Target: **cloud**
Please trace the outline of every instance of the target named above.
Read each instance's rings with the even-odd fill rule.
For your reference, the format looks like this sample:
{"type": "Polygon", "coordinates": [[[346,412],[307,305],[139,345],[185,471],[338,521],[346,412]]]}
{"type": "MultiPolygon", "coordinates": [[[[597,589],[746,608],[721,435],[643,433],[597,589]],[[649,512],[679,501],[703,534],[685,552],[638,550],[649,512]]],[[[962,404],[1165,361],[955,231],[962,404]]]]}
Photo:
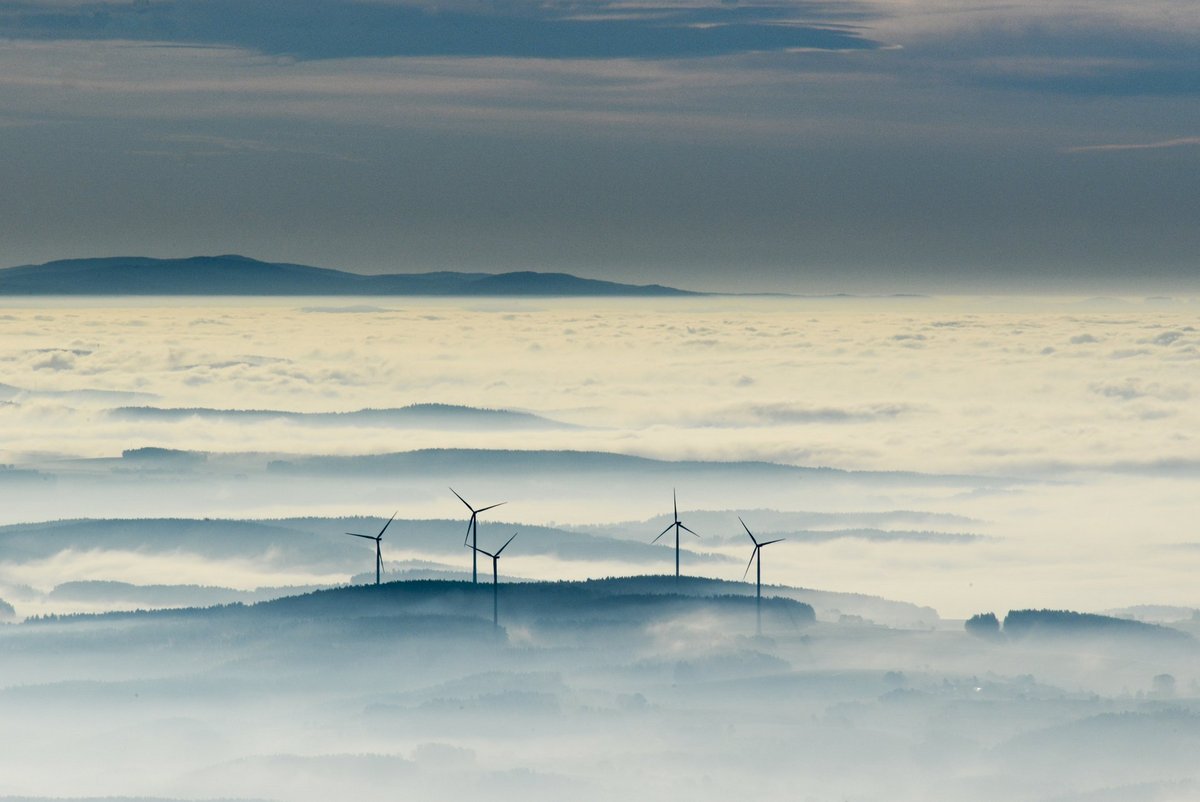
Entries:
{"type": "Polygon", "coordinates": [[[916,411],[914,407],[902,404],[880,404],[857,407],[819,407],[815,408],[785,403],[770,404],[752,404],[730,409],[722,416],[732,422],[736,421],[745,425],[754,424],[765,425],[788,424],[854,423],[888,420],[916,411]]]}
{"type": "Polygon", "coordinates": [[[1130,400],[1142,397],[1147,394],[1139,385],[1138,381],[1130,379],[1121,384],[1092,384],[1092,390],[1102,396],[1124,400],[1130,400]]]}
{"type": "MultiPolygon", "coordinates": [[[[585,524],[669,514],[671,488],[677,486],[683,518],[722,559],[694,563],[703,573],[737,580],[749,558],[735,516],[707,519],[691,510],[736,508],[754,531],[888,530],[986,535],[970,543],[821,535],[770,547],[764,579],[917,600],[958,616],[1021,600],[1106,609],[1135,601],[1122,594],[1136,585],[1152,595],[1135,600],[1170,602],[1193,592],[1195,561],[1162,557],[1155,544],[1196,541],[1199,409],[1193,379],[1171,357],[1184,343],[1163,347],[1137,341],[1195,326],[1195,306],[1150,307],[1134,301],[1117,311],[1089,311],[1052,299],[734,299],[649,305],[601,300],[531,304],[513,318],[510,304],[445,300],[406,303],[380,321],[372,313],[314,317],[291,302],[203,300],[180,306],[55,301],[14,303],[0,322],[0,365],[10,386],[64,393],[89,388],[155,394],[155,406],[343,411],[432,401],[530,410],[588,428],[546,431],[397,429],[364,421],[335,429],[311,425],[311,415],[246,424],[217,419],[123,421],[95,410],[129,401],[21,398],[18,406],[0,407],[0,463],[40,468],[38,476],[0,469],[0,515],[6,521],[97,515],[262,517],[376,512],[430,520],[457,517],[462,507],[428,471],[398,483],[372,471],[311,478],[262,474],[270,454],[367,454],[437,447],[594,450],[678,459],[766,460],[880,471],[869,477],[800,471],[761,481],[737,481],[738,470],[716,470],[703,477],[666,462],[650,473],[617,471],[593,483],[507,469],[488,476],[452,468],[469,499],[509,502],[480,534],[488,542],[551,520],[585,524]],[[238,458],[213,457],[186,473],[118,458],[123,450],[140,446],[261,453],[238,458]],[[891,473],[911,470],[1047,479],[1010,486],[998,481],[920,482],[891,473]],[[31,365],[49,353],[40,349],[87,350],[74,371],[37,371],[31,365]],[[926,333],[924,352],[880,346],[905,331],[926,333]],[[868,514],[897,508],[972,518],[873,518],[868,514]],[[1106,347],[1064,345],[1083,332],[1092,332],[1106,347]],[[1137,361],[1111,361],[1111,350],[1145,348],[1137,361]],[[703,351],[684,345],[690,335],[716,341],[703,351]],[[1052,359],[1036,356],[1044,343],[1064,344],[1052,359]],[[771,516],[762,507],[827,514],[771,516]],[[108,456],[111,461],[69,461],[58,456],[108,456]],[[945,320],[970,320],[970,327],[931,327],[945,320]]],[[[107,573],[134,581],[182,581],[274,585],[279,564],[199,562],[188,553],[175,568],[127,545],[120,555],[96,556],[107,573]]],[[[549,577],[629,573],[670,566],[669,550],[646,560],[571,559],[513,551],[513,575],[549,577]]],[[[88,557],[76,555],[10,578],[43,586],[91,576],[88,557]]],[[[444,549],[405,547],[398,536],[384,560],[444,558],[463,543],[458,522],[444,549]]],[[[646,544],[664,525],[614,527],[612,535],[646,544]]],[[[341,556],[329,561],[295,574],[324,574],[341,556]]],[[[346,573],[367,570],[367,562],[338,566],[346,573]]],[[[329,526],[330,549],[343,529],[329,526]]]]}
{"type": "Polygon", "coordinates": [[[33,363],[32,367],[36,370],[67,371],[74,369],[76,364],[76,356],[69,352],[53,352],[40,359],[33,363]]]}
{"type": "Polygon", "coordinates": [[[340,572],[319,572],[292,566],[280,566],[263,559],[211,559],[200,555],[180,552],[149,554],[143,552],[97,549],[85,550],[67,549],[44,558],[25,562],[0,562],[0,577],[3,581],[31,585],[47,591],[65,581],[94,580],[113,580],[139,584],[172,584],[219,585],[247,591],[273,585],[329,585],[344,582],[347,574],[340,572]]]}
{"type": "MultiPolygon", "coordinates": [[[[992,538],[987,536],[969,533],[920,530],[887,530],[871,528],[851,528],[849,529],[795,530],[784,529],[770,532],[771,538],[778,537],[800,543],[825,543],[848,539],[879,543],[959,544],[984,543],[992,538]]],[[[727,537],[727,542],[740,545],[745,539],[734,535],[727,537]]],[[[766,537],[766,532],[758,532],[762,536],[766,537]]]]}
{"type": "Polygon", "coordinates": [[[1185,401],[1191,398],[1192,392],[1189,385],[1177,384],[1164,384],[1157,382],[1145,382],[1136,378],[1129,378],[1120,383],[1110,382],[1094,383],[1090,386],[1093,392],[1106,397],[1120,399],[1125,401],[1146,397],[1151,397],[1166,401],[1185,401]]]}
{"type": "Polygon", "coordinates": [[[357,304],[346,306],[316,306],[304,307],[300,310],[305,313],[328,314],[374,314],[391,312],[392,310],[382,307],[366,304],[357,304]]]}
{"type": "Polygon", "coordinates": [[[1190,335],[1190,307],[1081,320],[1069,306],[990,311],[966,329],[943,327],[926,336],[924,352],[881,348],[874,357],[862,352],[906,329],[921,331],[925,320],[965,319],[978,308],[965,301],[816,301],[747,299],[709,308],[703,302],[674,304],[654,314],[622,302],[588,302],[580,309],[552,305],[506,320],[504,304],[425,302],[393,311],[382,320],[372,313],[338,315],[338,326],[313,327],[313,316],[294,307],[214,305],[190,309],[118,308],[57,314],[53,333],[33,318],[45,309],[9,309],[12,320],[0,321],[0,359],[15,407],[0,408],[6,434],[2,463],[32,451],[108,457],[136,444],[219,451],[301,452],[343,454],[445,447],[572,449],[622,452],[669,459],[756,459],[851,468],[1003,473],[1008,465],[1036,465],[1054,453],[1071,460],[1096,461],[1091,444],[1102,442],[1112,458],[1137,457],[1150,448],[1165,456],[1188,456],[1192,447],[1177,435],[1200,425],[1200,417],[1184,403],[1195,393],[1171,359],[1190,335]],[[428,403],[525,410],[586,428],[513,432],[496,426],[475,431],[397,427],[362,415],[340,429],[316,426],[313,414],[428,403]],[[95,414],[95,408],[149,404],[169,408],[288,410],[291,420],[259,420],[252,426],[222,416],[133,421],[95,414]],[[1113,403],[1141,400],[1175,412],[1175,420],[1145,420],[1136,437],[1113,403]],[[1074,347],[1032,363],[1043,342],[1069,342],[1085,325],[1104,340],[1105,349],[1074,347]],[[71,370],[36,369],[49,349],[87,350],[71,370]],[[808,320],[797,330],[797,305],[823,304],[836,305],[837,315],[808,320]],[[703,350],[688,346],[687,325],[715,341],[703,350]],[[1138,343],[1173,331],[1185,334],[1168,347],[1138,343]],[[188,322],[212,320],[227,325],[190,327],[188,322]],[[653,364],[631,354],[657,354],[653,364]],[[590,316],[595,309],[603,313],[603,327],[590,316]]]}
{"type": "Polygon", "coordinates": [[[1064,152],[1073,153],[1108,152],[1151,150],[1195,146],[1200,146],[1200,137],[1183,137],[1173,139],[1141,143],[1121,143],[1089,145],[1066,148],[1064,152]]]}
{"type": "Polygon", "coordinates": [[[1165,331],[1146,341],[1156,345],[1167,346],[1171,346],[1184,337],[1183,333],[1179,331],[1165,331]]]}
{"type": "Polygon", "coordinates": [[[1141,348],[1124,348],[1113,350],[1109,355],[1111,359],[1120,360],[1148,356],[1153,353],[1149,349],[1141,348]]]}
{"type": "Polygon", "coordinates": [[[437,56],[544,58],[682,58],[765,51],[862,49],[876,46],[853,27],[833,24],[853,14],[854,4],[834,13],[822,3],[799,0],[784,8],[771,5],[719,5],[689,8],[669,4],[642,7],[638,13],[614,12],[598,2],[587,15],[579,8],[561,9],[553,4],[524,3],[493,7],[483,12],[469,5],[424,7],[407,4],[339,2],[324,0],[292,0],[284,13],[268,3],[240,0],[180,0],[172,3],[106,5],[104,15],[96,15],[92,6],[56,5],[54,14],[26,3],[0,2],[0,34],[13,39],[90,39],[164,41],[210,45],[217,43],[302,59],[327,59],[400,56],[437,56]]]}

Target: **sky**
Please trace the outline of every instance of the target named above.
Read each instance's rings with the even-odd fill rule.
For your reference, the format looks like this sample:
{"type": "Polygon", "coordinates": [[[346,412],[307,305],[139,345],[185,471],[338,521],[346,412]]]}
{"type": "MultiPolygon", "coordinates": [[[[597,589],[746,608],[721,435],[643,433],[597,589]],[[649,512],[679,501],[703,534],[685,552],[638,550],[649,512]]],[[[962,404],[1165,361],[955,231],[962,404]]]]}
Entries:
{"type": "Polygon", "coordinates": [[[1178,292],[1199,286],[1196,178],[1200,162],[1200,6],[1185,0],[972,4],[919,0],[848,2],[544,2],[277,0],[143,0],[103,3],[68,0],[0,1],[0,265],[85,256],[235,253],[369,273],[438,270],[560,270],[613,280],[669,283],[694,289],[808,292],[1178,292]]]}

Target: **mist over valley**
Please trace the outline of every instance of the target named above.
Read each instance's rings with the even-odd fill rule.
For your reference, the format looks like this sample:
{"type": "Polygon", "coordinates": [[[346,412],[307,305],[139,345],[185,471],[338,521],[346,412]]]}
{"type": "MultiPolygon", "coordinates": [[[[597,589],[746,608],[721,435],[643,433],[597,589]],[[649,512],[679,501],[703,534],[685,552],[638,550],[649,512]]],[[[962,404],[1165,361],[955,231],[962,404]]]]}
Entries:
{"type": "Polygon", "coordinates": [[[1181,800],[1200,788],[1194,755],[1200,740],[1200,624],[1192,578],[1200,564],[1191,364],[1200,346],[1190,305],[975,299],[383,299],[336,299],[11,299],[0,315],[0,422],[6,435],[0,456],[0,743],[5,750],[0,799],[387,799],[416,794],[510,798],[814,799],[1181,800]]]}

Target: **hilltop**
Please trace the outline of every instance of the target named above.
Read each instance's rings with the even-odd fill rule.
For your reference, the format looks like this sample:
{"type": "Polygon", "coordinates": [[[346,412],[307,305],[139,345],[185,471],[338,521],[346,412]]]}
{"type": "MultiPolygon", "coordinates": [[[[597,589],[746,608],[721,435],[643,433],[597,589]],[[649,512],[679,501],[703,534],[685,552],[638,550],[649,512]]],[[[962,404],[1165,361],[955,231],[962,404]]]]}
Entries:
{"type": "MultiPolygon", "coordinates": [[[[717,583],[685,577],[651,576],[602,580],[500,583],[499,594],[504,620],[519,622],[523,627],[555,631],[639,627],[656,620],[697,613],[713,616],[743,618],[753,613],[755,601],[751,595],[720,593],[733,583],[717,583]]],[[[382,617],[391,620],[403,631],[405,622],[422,622],[445,618],[473,627],[475,619],[490,617],[493,589],[490,583],[432,579],[387,582],[380,585],[352,585],[275,598],[247,605],[237,602],[212,607],[55,616],[27,621],[31,625],[51,621],[138,618],[165,620],[182,618],[231,626],[261,627],[268,621],[286,620],[308,622],[382,617]]],[[[791,630],[816,621],[812,605],[786,597],[766,596],[763,600],[763,615],[791,630]]]]}

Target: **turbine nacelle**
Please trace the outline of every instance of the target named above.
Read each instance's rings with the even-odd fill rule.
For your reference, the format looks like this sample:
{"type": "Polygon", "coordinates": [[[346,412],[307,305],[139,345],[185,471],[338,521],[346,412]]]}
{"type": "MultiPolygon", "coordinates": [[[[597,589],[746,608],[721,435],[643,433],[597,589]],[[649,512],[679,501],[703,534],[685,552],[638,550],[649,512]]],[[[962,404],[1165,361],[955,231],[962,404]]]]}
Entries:
{"type": "Polygon", "coordinates": [[[387,529],[394,520],[399,511],[396,511],[388,520],[377,535],[373,536],[347,532],[345,534],[349,536],[357,537],[374,541],[376,545],[376,585],[380,584],[383,567],[383,563],[381,553],[381,544],[382,538],[387,529]]]}
{"type": "Polygon", "coordinates": [[[473,583],[477,582],[477,540],[478,514],[493,509],[507,502],[503,502],[476,509],[451,487],[451,491],[467,508],[471,513],[468,523],[463,545],[470,545],[473,551],[472,560],[472,579],[473,583]]]}
{"type": "Polygon", "coordinates": [[[674,518],[673,522],[655,537],[651,542],[651,544],[655,543],[664,535],[674,529],[676,537],[675,549],[676,553],[676,577],[679,577],[679,557],[680,553],[679,538],[679,534],[680,530],[686,531],[699,539],[699,535],[682,523],[679,517],[676,491],[673,488],[673,510],[674,518]]]}
{"type": "Polygon", "coordinates": [[[512,541],[516,537],[517,533],[514,533],[494,554],[471,544],[464,544],[469,548],[473,549],[475,552],[483,554],[497,561],[503,551],[512,541]]]}
{"type": "MultiPolygon", "coordinates": [[[[754,563],[756,556],[759,560],[759,564],[761,569],[761,549],[766,546],[783,541],[786,538],[780,538],[759,542],[739,515],[738,519],[741,524],[754,545],[751,556],[743,575],[743,581],[748,574],[749,569],[754,563]]],[[[761,573],[760,571],[759,585],[761,588],[761,573]]]]}

